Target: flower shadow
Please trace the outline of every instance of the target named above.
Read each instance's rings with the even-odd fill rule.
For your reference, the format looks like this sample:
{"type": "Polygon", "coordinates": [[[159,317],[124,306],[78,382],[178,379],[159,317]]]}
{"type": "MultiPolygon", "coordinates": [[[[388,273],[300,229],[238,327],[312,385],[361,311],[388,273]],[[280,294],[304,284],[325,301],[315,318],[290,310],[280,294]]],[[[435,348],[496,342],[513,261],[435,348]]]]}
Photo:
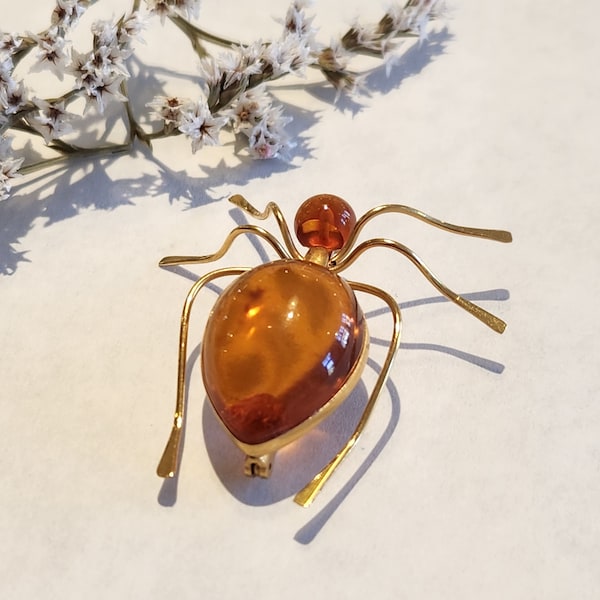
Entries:
{"type": "Polygon", "coordinates": [[[304,133],[316,122],[319,116],[291,105],[285,105],[285,110],[295,119],[288,127],[296,144],[292,158],[294,163],[279,159],[257,161],[249,157],[238,157],[235,166],[228,166],[223,160],[214,167],[202,167],[202,174],[192,176],[184,169],[174,168],[161,159],[161,151],[154,153],[144,144],[135,143],[130,155],[144,165],[134,170],[147,172],[123,178],[113,178],[109,173],[110,168],[120,157],[116,155],[92,158],[74,157],[69,162],[38,175],[29,177],[15,186],[13,195],[0,203],[0,275],[13,275],[21,263],[29,261],[26,249],[20,249],[37,219],[44,219],[46,226],[75,217],[84,209],[113,210],[124,205],[137,205],[149,198],[166,197],[171,204],[180,203],[184,210],[201,207],[224,199],[225,195],[219,189],[229,185],[243,186],[255,179],[266,179],[275,174],[298,168],[298,163],[311,158],[312,152],[308,138],[304,133]]]}
{"type": "Polygon", "coordinates": [[[381,94],[387,94],[397,89],[408,78],[419,74],[435,60],[446,52],[446,47],[453,37],[446,27],[437,31],[430,32],[427,38],[413,44],[403,53],[391,58],[383,68],[373,69],[366,77],[366,88],[381,94]]]}
{"type": "MultiPolygon", "coordinates": [[[[144,145],[136,144],[132,154],[154,167],[154,172],[148,172],[124,178],[114,178],[109,173],[109,168],[119,157],[115,156],[91,159],[73,158],[68,165],[53,169],[14,187],[15,193],[8,199],[0,202],[0,275],[13,275],[21,263],[29,261],[26,248],[21,249],[26,243],[26,237],[38,219],[44,219],[47,226],[75,217],[82,211],[89,209],[107,211],[126,205],[139,205],[146,199],[166,196],[171,204],[180,203],[184,210],[200,207],[222,200],[226,196],[217,189],[227,185],[244,185],[256,178],[265,179],[279,172],[284,172],[298,167],[280,160],[265,161],[241,160],[237,167],[227,167],[223,161],[213,168],[203,167],[204,175],[189,175],[185,169],[174,169],[154,155],[144,145]]],[[[311,154],[307,148],[303,153],[307,157],[311,154]]]]}
{"type": "MultiPolygon", "coordinates": [[[[452,37],[447,27],[437,31],[431,32],[426,39],[413,43],[404,51],[398,50],[388,58],[384,65],[380,64],[366,72],[359,80],[363,81],[360,91],[367,96],[376,93],[384,95],[398,89],[406,79],[419,74],[432,62],[438,57],[445,53],[447,45],[452,37]]],[[[306,91],[319,100],[329,104],[333,104],[342,112],[347,112],[354,116],[364,109],[365,105],[361,101],[360,95],[338,94],[334,88],[325,82],[318,82],[306,87],[306,91]]]]}
{"type": "Polygon", "coordinates": [[[74,217],[84,209],[111,210],[119,206],[131,204],[137,188],[135,181],[115,181],[109,177],[105,168],[106,160],[89,162],[84,159],[74,159],[68,168],[58,168],[28,181],[29,192],[22,194],[16,194],[0,204],[0,274],[13,275],[21,262],[28,261],[27,250],[19,251],[18,247],[38,219],[45,219],[46,226],[74,217]]]}

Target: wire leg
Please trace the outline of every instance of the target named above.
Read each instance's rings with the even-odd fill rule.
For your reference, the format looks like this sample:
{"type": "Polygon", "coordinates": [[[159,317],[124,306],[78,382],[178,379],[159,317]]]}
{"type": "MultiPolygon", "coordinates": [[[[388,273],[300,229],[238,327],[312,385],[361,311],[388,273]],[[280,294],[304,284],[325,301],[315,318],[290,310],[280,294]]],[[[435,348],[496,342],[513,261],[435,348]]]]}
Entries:
{"type": "Polygon", "coordinates": [[[497,317],[454,292],[439,280],[433,273],[412,250],[402,244],[393,240],[383,239],[378,238],[365,241],[358,246],[334,268],[334,272],[339,272],[349,267],[362,253],[371,248],[379,247],[392,249],[401,253],[411,261],[440,293],[496,332],[503,333],[506,327],[506,323],[497,317]]]}
{"type": "Polygon", "coordinates": [[[269,202],[264,210],[260,211],[253,206],[246,198],[239,194],[235,194],[229,198],[229,201],[254,217],[261,220],[267,219],[271,213],[276,220],[284,241],[286,247],[292,257],[298,260],[303,258],[295,246],[288,227],[281,211],[277,204],[273,202],[269,202]]]}
{"type": "Polygon", "coordinates": [[[213,254],[201,256],[169,256],[162,258],[159,262],[160,267],[188,264],[196,264],[210,262],[217,260],[226,254],[235,239],[242,234],[253,234],[267,241],[276,252],[280,258],[286,259],[291,257],[290,256],[276,238],[269,232],[262,228],[255,225],[246,224],[235,228],[230,232],[219,250],[213,254]]]}
{"type": "Polygon", "coordinates": [[[387,378],[400,343],[401,323],[401,314],[397,302],[388,294],[379,288],[366,284],[355,282],[348,282],[354,290],[372,294],[383,300],[389,305],[393,319],[393,332],[387,355],[377,380],[374,386],[362,415],[354,431],[344,446],[332,460],[314,477],[312,481],[296,494],[294,501],[304,507],[310,505],[323,486],[333,473],[337,467],[355,445],[365,427],[387,378]]]}
{"type": "Polygon", "coordinates": [[[248,268],[227,268],[213,271],[205,275],[195,282],[188,293],[183,308],[180,325],[176,404],[173,424],[170,436],[157,469],[157,474],[164,478],[173,478],[177,470],[180,452],[181,438],[185,421],[185,384],[187,349],[190,312],[194,301],[202,287],[214,279],[224,276],[239,275],[249,270],[248,268]]]}
{"type": "Polygon", "coordinates": [[[360,232],[369,220],[377,216],[389,213],[395,213],[404,214],[418,219],[429,224],[452,233],[505,243],[509,243],[513,240],[511,233],[503,230],[487,229],[460,226],[442,221],[419,210],[405,205],[393,204],[384,204],[371,209],[359,218],[353,230],[344,247],[338,254],[336,258],[338,262],[342,261],[350,252],[360,232]]]}

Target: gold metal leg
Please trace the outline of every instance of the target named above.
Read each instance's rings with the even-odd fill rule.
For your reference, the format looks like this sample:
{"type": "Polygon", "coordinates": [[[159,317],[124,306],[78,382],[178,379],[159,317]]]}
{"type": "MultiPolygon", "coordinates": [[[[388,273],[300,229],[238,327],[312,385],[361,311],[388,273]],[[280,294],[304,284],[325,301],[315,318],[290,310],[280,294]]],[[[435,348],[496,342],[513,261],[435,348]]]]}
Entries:
{"type": "Polygon", "coordinates": [[[353,230],[344,247],[336,257],[338,263],[343,261],[349,254],[359,234],[368,221],[377,216],[392,213],[404,214],[415,218],[446,231],[457,234],[506,243],[512,242],[512,236],[510,232],[502,230],[476,228],[457,225],[442,221],[419,210],[405,205],[391,204],[386,204],[372,208],[359,218],[353,230]]]}
{"type": "Polygon", "coordinates": [[[189,318],[193,303],[200,289],[211,281],[220,277],[239,275],[249,270],[249,268],[226,268],[213,271],[200,278],[191,288],[186,298],[182,313],[180,327],[178,365],[176,405],[173,425],[170,436],[157,469],[157,473],[160,477],[167,478],[174,477],[178,467],[180,450],[181,436],[185,422],[185,382],[189,318]]]}
{"type": "Polygon", "coordinates": [[[506,323],[502,320],[454,292],[439,280],[433,273],[412,250],[400,243],[393,240],[377,238],[365,241],[358,246],[345,258],[332,269],[336,272],[340,272],[348,267],[364,252],[369,248],[382,247],[392,249],[399,252],[408,258],[434,286],[441,293],[451,301],[471,314],[493,330],[498,333],[503,333],[506,327],[506,323]]]}
{"type": "Polygon", "coordinates": [[[354,282],[348,282],[354,290],[372,294],[383,300],[389,305],[393,319],[393,331],[387,355],[377,380],[374,386],[362,415],[354,431],[344,446],[326,467],[314,477],[312,481],[296,494],[294,501],[304,507],[310,505],[323,486],[337,467],[355,445],[365,427],[387,378],[400,343],[401,323],[401,315],[399,307],[393,297],[377,287],[362,283],[354,282]]]}
{"type": "Polygon", "coordinates": [[[276,238],[269,232],[258,226],[248,224],[237,227],[230,232],[219,250],[213,254],[202,256],[171,256],[165,257],[158,262],[160,267],[188,264],[197,264],[215,261],[224,256],[231,246],[234,240],[239,236],[243,234],[253,234],[267,241],[280,257],[284,259],[291,257],[276,238]]]}
{"type": "Polygon", "coordinates": [[[253,206],[246,198],[239,194],[230,197],[229,201],[251,215],[255,218],[262,220],[266,219],[271,213],[275,218],[287,248],[290,254],[294,259],[301,260],[302,256],[295,246],[287,224],[279,207],[273,202],[269,202],[264,210],[260,211],[253,206]]]}

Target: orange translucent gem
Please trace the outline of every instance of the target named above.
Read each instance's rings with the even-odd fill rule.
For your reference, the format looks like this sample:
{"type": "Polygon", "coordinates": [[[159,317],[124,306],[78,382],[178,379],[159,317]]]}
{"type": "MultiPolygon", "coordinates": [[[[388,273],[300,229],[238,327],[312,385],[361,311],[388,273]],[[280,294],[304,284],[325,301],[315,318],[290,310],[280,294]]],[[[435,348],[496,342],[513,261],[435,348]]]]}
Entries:
{"type": "Polygon", "coordinates": [[[206,327],[202,351],[203,377],[208,396],[218,415],[236,439],[247,444],[259,444],[277,437],[302,423],[328,402],[343,385],[358,361],[366,332],[364,318],[353,292],[345,281],[325,268],[307,261],[281,260],[260,266],[241,276],[222,293],[214,307],[206,327]]]}
{"type": "Polygon", "coordinates": [[[319,194],[308,199],[301,205],[296,214],[295,221],[295,227],[297,238],[304,247],[321,247],[331,250],[337,250],[342,248],[356,224],[356,216],[349,204],[340,197],[329,194],[319,194]]]}

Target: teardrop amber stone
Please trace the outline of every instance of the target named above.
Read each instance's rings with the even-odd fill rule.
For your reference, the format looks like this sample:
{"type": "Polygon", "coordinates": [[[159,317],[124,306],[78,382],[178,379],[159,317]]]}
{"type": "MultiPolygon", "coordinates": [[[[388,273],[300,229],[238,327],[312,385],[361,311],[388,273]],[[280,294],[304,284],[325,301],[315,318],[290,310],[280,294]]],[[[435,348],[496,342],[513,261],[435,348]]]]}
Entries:
{"type": "Polygon", "coordinates": [[[218,415],[235,438],[246,444],[259,444],[277,437],[302,423],[328,402],[344,384],[359,358],[366,332],[364,318],[353,292],[345,281],[322,266],[307,261],[281,260],[260,266],[239,277],[221,294],[212,311],[206,327],[202,351],[203,377],[208,396],[218,415]]]}

